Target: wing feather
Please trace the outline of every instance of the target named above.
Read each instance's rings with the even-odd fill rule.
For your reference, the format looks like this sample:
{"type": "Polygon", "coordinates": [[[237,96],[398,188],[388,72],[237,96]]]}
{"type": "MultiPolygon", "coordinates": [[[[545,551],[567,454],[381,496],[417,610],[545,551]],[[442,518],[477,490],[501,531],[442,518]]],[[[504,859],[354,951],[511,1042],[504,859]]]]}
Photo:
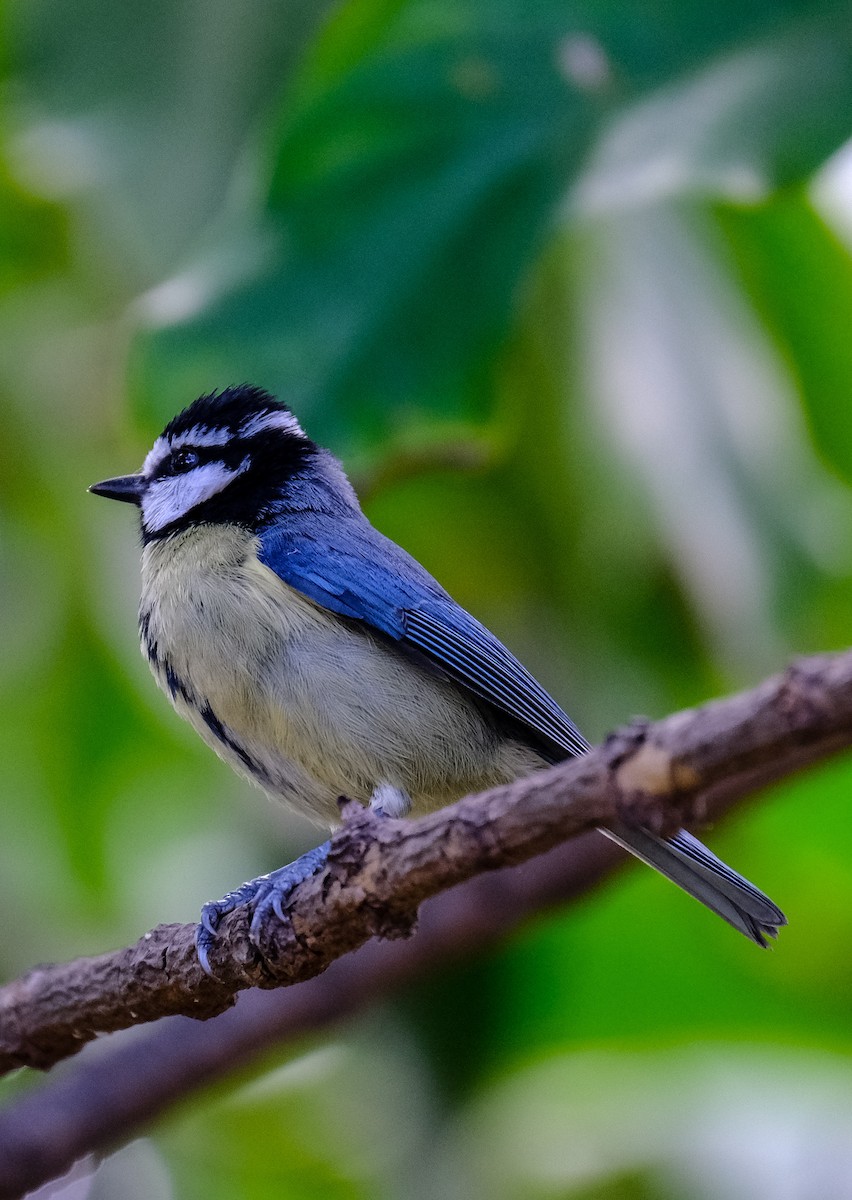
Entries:
{"type": "Polygon", "coordinates": [[[383,537],[359,514],[343,518],[312,514],[288,514],[286,525],[272,526],[261,538],[260,558],[288,585],[337,614],[361,621],[397,641],[412,646],[443,669],[453,680],[550,743],[559,757],[584,753],[589,745],[568,716],[536,680],[495,636],[452,600],[428,572],[396,544],[383,537]]]}
{"type": "MultiPolygon", "coordinates": [[[[356,509],[336,513],[292,512],[261,535],[259,557],[283,581],[319,605],[346,618],[357,620],[386,636],[418,650],[464,688],[522,725],[552,749],[554,759],[584,753],[590,746],[557,703],[496,637],[456,603],[419,563],[373,528],[356,509]]],[[[786,922],[783,914],[769,899],[683,829],[667,842],[646,830],[618,825],[601,831],[650,864],[761,946],[786,922]]]]}

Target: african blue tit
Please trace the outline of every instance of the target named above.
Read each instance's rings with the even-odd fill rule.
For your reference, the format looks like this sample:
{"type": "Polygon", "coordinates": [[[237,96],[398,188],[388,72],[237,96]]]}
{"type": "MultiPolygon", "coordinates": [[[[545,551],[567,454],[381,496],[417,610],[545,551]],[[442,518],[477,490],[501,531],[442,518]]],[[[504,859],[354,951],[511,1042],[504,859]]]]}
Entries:
{"type": "MultiPolygon", "coordinates": [[[[133,503],[141,509],[142,554],[141,645],[157,681],[174,706],[221,758],[268,793],[330,828],[338,817],[338,797],[349,796],[394,817],[428,810],[586,751],[589,744],[561,708],[498,639],[456,603],[419,563],[370,525],[338,460],[307,437],[290,409],[264,391],[247,385],[200,397],[166,426],[137,474],[107,480],[90,488],[97,495],[133,503]]],[[[617,825],[603,831],[760,945],[787,921],[775,904],[684,830],[666,841],[643,829],[617,825]]],[[[254,934],[298,882],[322,866],[328,842],[288,866],[244,885],[203,910],[197,945],[204,966],[222,916],[242,902],[254,905],[254,934]]]]}

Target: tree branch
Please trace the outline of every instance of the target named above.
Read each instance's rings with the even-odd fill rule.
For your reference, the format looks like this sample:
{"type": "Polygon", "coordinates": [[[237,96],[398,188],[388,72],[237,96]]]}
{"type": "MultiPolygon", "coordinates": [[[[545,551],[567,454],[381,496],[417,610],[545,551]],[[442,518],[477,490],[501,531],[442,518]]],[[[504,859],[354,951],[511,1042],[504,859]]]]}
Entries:
{"type": "Polygon", "coordinates": [[[421,901],[482,871],[517,863],[617,816],[668,829],[703,812],[716,793],[737,796],[852,743],[852,652],[803,660],[754,690],[649,724],[633,724],[582,757],[411,821],[380,819],[356,805],[346,805],[344,825],[333,840],[327,867],[293,891],[287,923],[272,922],[262,933],[260,958],[249,943],[246,910],[236,910],[223,923],[223,938],[212,959],[217,979],[207,978],[196,961],[193,925],[160,926],[129,948],[95,958],[36,969],[0,990],[0,1072],[22,1065],[46,1067],[75,1052],[96,1035],[174,1014],[208,1018],[230,1007],[238,990],[253,986],[268,988],[308,980],[373,936],[394,937],[409,934],[421,901]]]}
{"type": "Polygon", "coordinates": [[[264,991],[256,989],[241,996],[237,1005],[213,1021],[201,1022],[182,1017],[167,1018],[143,1035],[120,1036],[108,1051],[98,1046],[63,1073],[57,1073],[38,1088],[18,1098],[0,1117],[0,1200],[14,1200],[66,1172],[78,1159],[122,1145],[146,1124],[195,1091],[244,1068],[275,1044],[312,1034],[344,1020],[378,998],[390,996],[414,980],[485,949],[531,914],[582,895],[605,879],[627,857],[614,843],[589,833],[519,867],[480,876],[425,903],[415,937],[403,942],[373,941],[336,962],[323,975],[292,988],[264,991]]]}
{"type": "MultiPolygon", "coordinates": [[[[179,1017],[164,1021],[150,1033],[93,1058],[22,1099],[0,1118],[0,1200],[10,1200],[62,1173],[80,1156],[115,1145],[176,1100],[252,1060],[272,1043],[322,1028],[433,969],[490,943],[531,913],[582,893],[605,877],[620,860],[619,850],[591,834],[516,869],[477,878],[425,905],[418,936],[403,945],[375,942],[333,964],[326,974],[296,988],[270,994],[256,991],[211,1025],[179,1017]]],[[[689,789],[713,818],[754,789],[851,743],[852,655],[804,661],[754,691],[648,727],[633,726],[606,744],[617,790],[635,809],[663,811],[653,800],[654,795],[689,806],[689,789]],[[684,789],[684,767],[694,771],[696,760],[707,766],[702,781],[684,789]]]]}

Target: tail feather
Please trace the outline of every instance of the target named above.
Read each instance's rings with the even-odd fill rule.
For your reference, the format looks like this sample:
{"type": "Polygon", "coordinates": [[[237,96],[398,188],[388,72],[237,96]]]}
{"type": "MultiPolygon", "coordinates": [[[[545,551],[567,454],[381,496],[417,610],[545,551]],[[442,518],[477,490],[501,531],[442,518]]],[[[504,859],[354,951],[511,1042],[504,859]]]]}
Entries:
{"type": "Polygon", "coordinates": [[[767,947],[767,937],[775,939],[779,928],[787,924],[784,914],[766,895],[724,863],[697,839],[683,829],[670,840],[664,840],[644,830],[619,823],[607,828],[601,828],[601,832],[683,889],[760,946],[767,947]]]}

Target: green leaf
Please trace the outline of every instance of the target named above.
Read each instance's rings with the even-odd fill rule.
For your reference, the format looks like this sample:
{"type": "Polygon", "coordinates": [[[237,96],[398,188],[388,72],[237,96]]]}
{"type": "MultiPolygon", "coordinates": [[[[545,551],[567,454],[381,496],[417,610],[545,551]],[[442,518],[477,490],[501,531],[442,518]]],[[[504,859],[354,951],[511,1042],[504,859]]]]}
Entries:
{"type": "Polygon", "coordinates": [[[550,233],[561,206],[610,130],[651,123],[661,136],[639,141],[648,167],[672,138],[687,143],[695,180],[712,180],[723,164],[768,188],[813,170],[848,132],[842,100],[852,94],[849,22],[838,22],[838,6],[770,3],[726,4],[710,18],[704,5],[682,4],[675,13],[636,1],[614,11],[595,3],[415,3],[370,4],[356,20],[346,8],[320,41],[283,110],[264,216],[271,243],[261,267],[248,263],[245,281],[199,289],[194,313],[184,320],[154,309],[155,329],[137,341],[133,359],[134,390],[150,425],[158,425],[195,391],[250,378],[272,388],[292,402],[317,438],[369,447],[394,437],[414,416],[484,423],[493,415],[493,359],[509,326],[519,285],[550,233]]]}
{"type": "Polygon", "coordinates": [[[188,253],[204,229],[219,216],[227,202],[241,156],[263,118],[278,101],[289,74],[330,5],[330,0],[257,0],[247,7],[220,2],[199,7],[162,0],[130,6],[99,0],[84,0],[71,10],[57,0],[40,0],[14,9],[13,41],[19,68],[18,98],[27,117],[16,143],[16,167],[32,187],[69,202],[82,219],[77,233],[86,243],[91,282],[126,299],[173,269],[176,257],[188,253]],[[122,268],[113,270],[116,255],[122,268]]]}
{"type": "Polygon", "coordinates": [[[796,192],[773,204],[751,209],[720,208],[719,223],[730,242],[741,278],[768,328],[772,331],[798,384],[813,439],[822,458],[849,483],[852,479],[852,425],[848,419],[852,390],[852,340],[849,335],[849,316],[852,311],[852,255],[803,194],[796,192]]]}

